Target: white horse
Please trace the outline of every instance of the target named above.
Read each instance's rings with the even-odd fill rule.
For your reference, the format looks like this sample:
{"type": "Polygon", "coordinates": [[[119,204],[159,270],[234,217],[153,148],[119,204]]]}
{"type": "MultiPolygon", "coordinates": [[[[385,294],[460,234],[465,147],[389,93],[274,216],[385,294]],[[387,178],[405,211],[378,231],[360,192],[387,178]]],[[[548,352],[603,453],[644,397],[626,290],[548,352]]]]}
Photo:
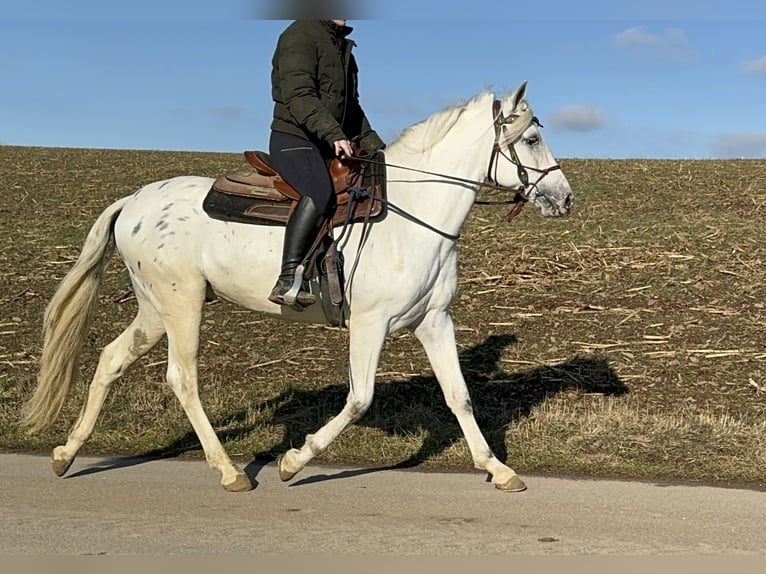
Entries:
{"type": "MultiPolygon", "coordinates": [[[[460,424],[476,467],[489,473],[496,488],[515,492],[527,488],[514,471],[493,455],[475,419],[469,393],[460,368],[450,307],[457,289],[458,265],[457,240],[480,188],[488,181],[535,204],[545,217],[567,215],[575,199],[569,184],[542,138],[538,123],[525,99],[526,83],[498,100],[487,90],[463,105],[450,107],[409,128],[386,149],[388,214],[364,230],[359,222],[346,230],[345,259],[347,318],[350,339],[349,394],[341,412],[304,441],[302,448],[289,450],[277,459],[280,479],[289,480],[325,449],[346,427],[361,418],[373,401],[375,374],[385,337],[399,330],[410,328],[424,347],[447,404],[460,424]]],[[[91,227],[78,259],[51,299],[44,315],[42,354],[36,390],[24,407],[24,422],[33,433],[52,421],[59,413],[77,373],[81,348],[96,304],[99,286],[115,245],[127,268],[139,307],[131,324],[102,350],[84,406],[65,443],[52,449],[52,468],[59,477],[67,471],[94,427],[109,387],[133,363],[167,334],[168,344],[167,382],[175,393],[199,439],[210,467],[221,472],[221,486],[230,491],[246,491],[253,487],[245,473],[230,461],[199,400],[197,360],[201,315],[207,292],[246,308],[290,321],[327,322],[320,303],[301,312],[267,301],[280,264],[284,227],[223,222],[209,217],[201,207],[213,178],[182,176],[149,184],[106,208],[91,227]]]]}

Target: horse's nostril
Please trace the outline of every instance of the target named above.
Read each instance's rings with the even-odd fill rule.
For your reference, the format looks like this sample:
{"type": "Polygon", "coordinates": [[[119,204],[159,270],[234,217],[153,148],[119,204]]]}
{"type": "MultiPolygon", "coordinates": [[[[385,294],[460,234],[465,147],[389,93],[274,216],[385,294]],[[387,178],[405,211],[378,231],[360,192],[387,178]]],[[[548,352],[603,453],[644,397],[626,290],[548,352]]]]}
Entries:
{"type": "Polygon", "coordinates": [[[570,210],[574,203],[574,198],[572,194],[568,194],[570,195],[567,195],[564,201],[564,207],[566,210],[570,210]]]}

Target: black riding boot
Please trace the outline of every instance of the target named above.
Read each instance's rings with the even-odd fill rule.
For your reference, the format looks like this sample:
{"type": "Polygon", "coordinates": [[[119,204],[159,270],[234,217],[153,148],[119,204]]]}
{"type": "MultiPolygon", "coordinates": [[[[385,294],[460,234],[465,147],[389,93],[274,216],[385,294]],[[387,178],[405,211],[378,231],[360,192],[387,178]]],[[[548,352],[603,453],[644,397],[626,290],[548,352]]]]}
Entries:
{"type": "Polygon", "coordinates": [[[269,296],[269,300],[280,305],[292,305],[297,302],[301,307],[306,307],[316,302],[315,295],[303,289],[303,267],[301,263],[311,247],[325,218],[317,209],[313,200],[308,196],[302,196],[295,210],[287,222],[283,250],[281,271],[278,279],[269,296]]]}

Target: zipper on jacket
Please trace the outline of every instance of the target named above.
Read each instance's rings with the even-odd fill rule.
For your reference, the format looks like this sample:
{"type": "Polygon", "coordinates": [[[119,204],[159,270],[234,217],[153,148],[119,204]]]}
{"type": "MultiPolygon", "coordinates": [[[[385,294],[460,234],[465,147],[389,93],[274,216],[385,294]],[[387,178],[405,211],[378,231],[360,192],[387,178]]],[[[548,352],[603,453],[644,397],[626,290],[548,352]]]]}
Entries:
{"type": "Polygon", "coordinates": [[[345,52],[342,48],[344,42],[346,46],[348,54],[348,61],[350,61],[351,44],[343,39],[339,47],[340,47],[339,54],[340,52],[341,65],[344,75],[344,98],[343,102],[344,104],[341,122],[341,130],[343,130],[345,136],[345,131],[344,127],[349,98],[349,67],[347,64],[347,60],[345,52]]]}

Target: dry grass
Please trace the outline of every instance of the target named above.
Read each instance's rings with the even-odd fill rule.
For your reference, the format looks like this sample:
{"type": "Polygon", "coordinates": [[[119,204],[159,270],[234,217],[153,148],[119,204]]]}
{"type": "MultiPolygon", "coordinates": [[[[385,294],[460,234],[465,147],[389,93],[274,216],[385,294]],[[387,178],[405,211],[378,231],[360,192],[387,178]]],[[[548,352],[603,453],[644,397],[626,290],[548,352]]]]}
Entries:
{"type": "MultiPolygon", "coordinates": [[[[461,286],[454,310],[461,360],[481,424],[494,450],[520,472],[729,482],[766,486],[766,340],[764,334],[764,228],[766,160],[703,161],[571,160],[561,161],[577,195],[576,211],[566,220],[546,220],[529,208],[509,226],[504,220],[505,207],[476,205],[461,238],[461,286]]],[[[47,450],[63,439],[84,398],[84,383],[78,387],[52,429],[28,438],[16,426],[19,407],[33,389],[43,308],[78,252],[85,233],[97,214],[112,200],[147,182],[178,174],[216,175],[243,166],[238,155],[0,147],[0,174],[5,183],[0,228],[0,448],[47,450]]],[[[201,394],[206,408],[230,453],[268,458],[295,444],[340,410],[345,396],[347,332],[335,328],[285,324],[220,302],[206,307],[200,356],[201,394]]],[[[379,368],[379,383],[373,407],[359,424],[340,437],[322,457],[323,462],[469,469],[472,465],[458,427],[442,399],[423,352],[409,333],[389,337],[379,368]]],[[[87,452],[200,454],[199,446],[173,395],[163,384],[165,347],[161,345],[122,379],[109,397],[87,452]]],[[[96,322],[86,347],[82,379],[90,378],[101,347],[125,327],[136,311],[126,276],[116,259],[109,269],[96,322]]]]}

